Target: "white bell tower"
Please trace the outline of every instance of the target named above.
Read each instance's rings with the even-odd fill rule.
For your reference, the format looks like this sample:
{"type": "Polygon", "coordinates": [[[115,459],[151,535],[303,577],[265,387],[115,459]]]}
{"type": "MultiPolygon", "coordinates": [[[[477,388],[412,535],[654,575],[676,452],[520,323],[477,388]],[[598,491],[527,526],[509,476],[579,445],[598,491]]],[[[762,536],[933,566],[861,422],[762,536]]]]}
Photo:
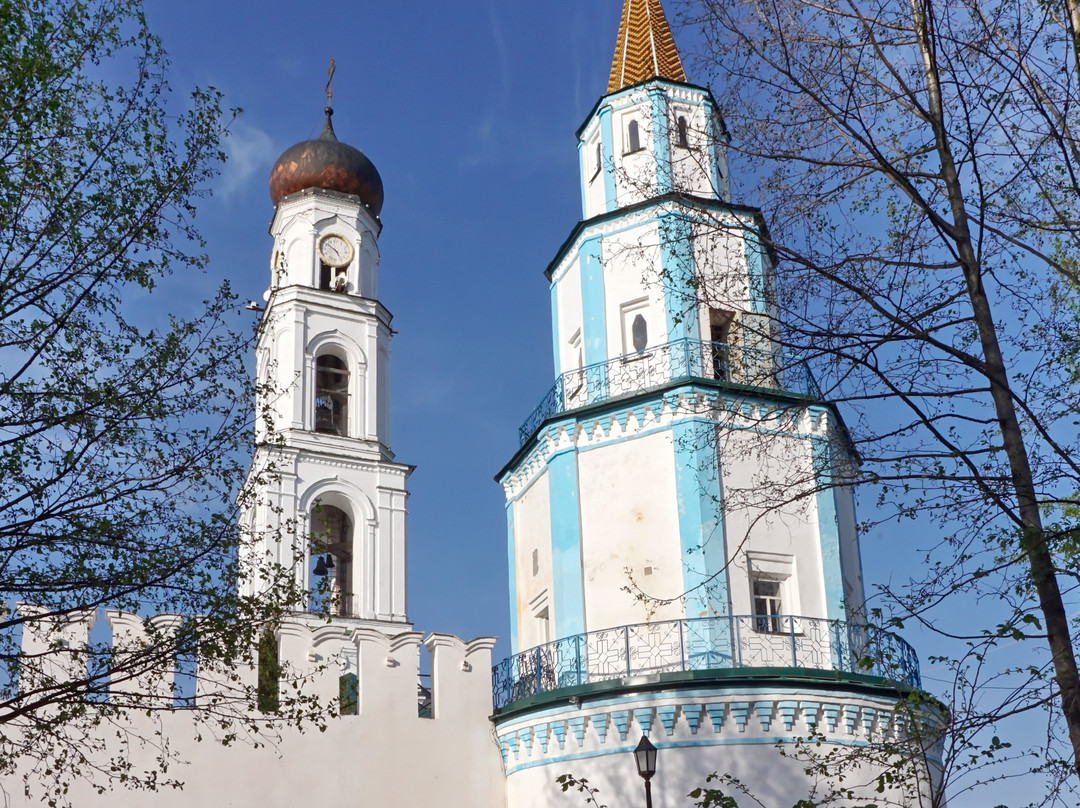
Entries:
{"type": "MultiPolygon", "coordinates": [[[[257,444],[251,473],[257,495],[244,524],[256,536],[249,560],[294,570],[297,585],[309,592],[306,613],[359,620],[397,632],[407,627],[405,569],[407,480],[412,468],[395,462],[389,446],[389,363],[392,317],[377,299],[378,237],[381,230],[382,182],[375,167],[360,151],[336,140],[329,107],[321,137],[291,146],[279,159],[271,174],[270,189],[276,211],[269,230],[273,238],[271,280],[257,344],[258,404],[257,444]]],[[[258,591],[258,580],[241,584],[250,595],[258,591]]]]}

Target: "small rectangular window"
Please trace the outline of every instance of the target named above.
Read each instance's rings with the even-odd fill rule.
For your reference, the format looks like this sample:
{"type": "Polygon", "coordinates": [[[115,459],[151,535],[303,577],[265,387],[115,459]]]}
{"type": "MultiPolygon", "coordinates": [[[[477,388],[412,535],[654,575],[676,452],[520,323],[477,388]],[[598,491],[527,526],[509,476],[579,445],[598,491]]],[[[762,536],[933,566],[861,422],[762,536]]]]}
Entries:
{"type": "Polygon", "coordinates": [[[339,714],[344,716],[349,715],[359,715],[359,699],[358,676],[354,673],[347,673],[339,676],[339,714]]]}
{"type": "Polygon", "coordinates": [[[532,552],[532,575],[534,576],[538,575],[539,571],[539,556],[538,549],[534,549],[532,552]]]}
{"type": "Polygon", "coordinates": [[[538,634],[541,644],[546,644],[551,642],[551,631],[549,610],[546,606],[536,616],[539,624],[538,629],[538,634]]]}
{"type": "Polygon", "coordinates": [[[733,336],[734,312],[713,308],[709,308],[709,333],[711,361],[713,378],[724,381],[732,381],[732,369],[731,364],[735,356],[732,344],[733,336]]]}
{"type": "Polygon", "coordinates": [[[753,593],[754,629],[760,633],[783,633],[782,619],[783,609],[781,590],[781,581],[767,578],[756,578],[752,579],[753,593]]]}

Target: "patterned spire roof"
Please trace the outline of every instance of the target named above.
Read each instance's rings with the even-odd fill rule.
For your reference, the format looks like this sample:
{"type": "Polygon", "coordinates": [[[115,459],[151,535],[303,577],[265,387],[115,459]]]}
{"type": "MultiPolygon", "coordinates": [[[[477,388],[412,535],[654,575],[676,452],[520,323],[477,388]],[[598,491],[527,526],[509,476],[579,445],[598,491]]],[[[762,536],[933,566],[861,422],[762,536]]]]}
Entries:
{"type": "Polygon", "coordinates": [[[609,93],[654,77],[683,82],[686,78],[672,34],[659,0],[624,0],[624,3],[613,64],[608,89],[609,93]]]}

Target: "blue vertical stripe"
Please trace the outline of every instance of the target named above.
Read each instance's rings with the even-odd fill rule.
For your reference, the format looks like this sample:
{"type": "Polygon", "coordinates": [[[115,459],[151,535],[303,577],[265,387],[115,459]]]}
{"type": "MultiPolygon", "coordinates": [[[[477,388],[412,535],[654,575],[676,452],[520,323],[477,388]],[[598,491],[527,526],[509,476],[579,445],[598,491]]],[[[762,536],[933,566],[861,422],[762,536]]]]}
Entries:
{"type": "Polygon", "coordinates": [[[744,242],[745,247],[750,299],[752,311],[756,313],[767,313],[766,286],[766,261],[765,252],[756,228],[756,224],[750,221],[747,225],[747,235],[744,242]]]}
{"type": "Polygon", "coordinates": [[[661,265],[666,317],[666,342],[689,338],[699,339],[696,308],[697,296],[693,283],[694,273],[694,258],[692,253],[691,224],[684,216],[664,210],[658,217],[658,224],[661,253],[661,265]]]}
{"type": "Polygon", "coordinates": [[[670,134],[670,128],[668,124],[668,112],[667,97],[664,91],[658,87],[649,90],[651,110],[653,137],[653,148],[656,167],[657,185],[657,194],[662,195],[672,191],[672,180],[670,134]]]}
{"type": "Polygon", "coordinates": [[[683,585],[686,592],[686,618],[695,618],[712,614],[727,615],[729,599],[727,574],[725,570],[727,555],[721,508],[722,489],[719,474],[714,422],[703,419],[677,421],[672,427],[680,537],[683,563],[683,585]]]}
{"type": "Polygon", "coordinates": [[[813,459],[817,489],[816,500],[827,613],[828,619],[845,620],[844,599],[844,580],[837,515],[836,498],[837,490],[832,487],[834,480],[832,472],[831,451],[827,440],[815,437],[812,441],[813,459]]]}
{"type": "Polygon", "coordinates": [[[605,296],[603,268],[601,259],[602,251],[601,237],[597,236],[583,242],[579,255],[582,292],[583,341],[585,365],[608,361],[608,355],[606,339],[605,296]]]}
{"type": "Polygon", "coordinates": [[[605,193],[605,212],[610,212],[616,208],[617,199],[615,179],[614,152],[614,141],[612,123],[612,111],[610,106],[605,106],[600,112],[602,155],[602,170],[604,175],[605,193]]]}
{"type": "Polygon", "coordinates": [[[553,597],[555,638],[559,639],[585,632],[584,581],[582,562],[580,514],[578,495],[577,455],[575,451],[569,450],[553,457],[549,462],[547,472],[549,480],[552,553],[553,597]]]}

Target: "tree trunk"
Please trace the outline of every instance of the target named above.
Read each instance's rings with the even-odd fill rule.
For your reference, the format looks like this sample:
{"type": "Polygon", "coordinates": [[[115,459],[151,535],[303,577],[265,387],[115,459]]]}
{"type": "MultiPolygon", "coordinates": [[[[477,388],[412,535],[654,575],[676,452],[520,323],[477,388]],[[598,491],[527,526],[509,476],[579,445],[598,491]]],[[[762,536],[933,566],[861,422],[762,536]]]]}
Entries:
{"type": "MultiPolygon", "coordinates": [[[[1020,547],[1027,559],[1029,577],[1036,591],[1039,609],[1042,613],[1060,695],[1060,704],[1068,729],[1073,752],[1073,769],[1080,775],[1080,685],[1067,616],[1056,577],[1053,560],[1042,521],[1027,452],[1015,407],[991,309],[982,280],[981,266],[973,245],[963,190],[947,138],[940,83],[933,47],[933,0],[912,0],[915,29],[923,60],[928,96],[928,111],[953,219],[952,238],[957,248],[978,333],[1001,439],[1010,466],[1010,482],[1016,497],[1021,530],[1020,547]]],[[[1067,0],[1071,15],[1076,12],[1076,0],[1067,0]]]]}
{"type": "Polygon", "coordinates": [[[1076,78],[1080,82],[1080,3],[1076,0],[1064,0],[1067,26],[1072,40],[1074,56],[1076,60],[1076,67],[1077,71],[1076,78]]]}

